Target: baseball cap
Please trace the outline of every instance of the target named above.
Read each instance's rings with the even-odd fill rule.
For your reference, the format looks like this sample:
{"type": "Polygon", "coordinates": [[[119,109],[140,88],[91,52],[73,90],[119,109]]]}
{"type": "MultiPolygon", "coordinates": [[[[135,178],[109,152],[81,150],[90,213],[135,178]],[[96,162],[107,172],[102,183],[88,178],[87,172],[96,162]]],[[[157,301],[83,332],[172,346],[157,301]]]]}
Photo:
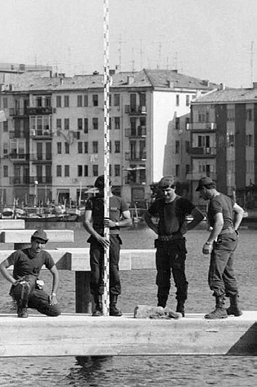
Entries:
{"type": "Polygon", "coordinates": [[[172,176],[164,176],[160,181],[158,185],[159,185],[160,188],[167,188],[172,186],[175,185],[175,178],[172,176]]]}
{"type": "Polygon", "coordinates": [[[42,242],[47,243],[48,240],[46,232],[43,230],[39,230],[41,229],[37,230],[33,233],[33,234],[31,238],[34,240],[37,239],[35,240],[44,241],[42,242]]]}
{"type": "Polygon", "coordinates": [[[206,176],[207,177],[203,177],[199,180],[198,185],[196,189],[196,191],[198,191],[202,189],[202,188],[207,186],[209,188],[213,188],[215,187],[215,183],[214,182],[210,177],[206,176]]]}

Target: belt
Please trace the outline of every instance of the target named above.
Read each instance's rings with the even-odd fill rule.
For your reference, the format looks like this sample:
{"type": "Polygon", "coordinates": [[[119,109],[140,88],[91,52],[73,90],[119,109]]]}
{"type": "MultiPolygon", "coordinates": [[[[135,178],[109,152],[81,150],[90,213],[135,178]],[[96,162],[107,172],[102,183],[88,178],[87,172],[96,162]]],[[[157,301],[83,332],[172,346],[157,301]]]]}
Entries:
{"type": "Polygon", "coordinates": [[[230,234],[234,233],[235,231],[236,230],[232,227],[228,227],[228,228],[221,231],[219,235],[230,234]]]}
{"type": "Polygon", "coordinates": [[[181,239],[183,238],[181,233],[180,232],[176,232],[169,235],[162,235],[158,236],[158,240],[161,241],[167,242],[172,240],[181,239]]]}

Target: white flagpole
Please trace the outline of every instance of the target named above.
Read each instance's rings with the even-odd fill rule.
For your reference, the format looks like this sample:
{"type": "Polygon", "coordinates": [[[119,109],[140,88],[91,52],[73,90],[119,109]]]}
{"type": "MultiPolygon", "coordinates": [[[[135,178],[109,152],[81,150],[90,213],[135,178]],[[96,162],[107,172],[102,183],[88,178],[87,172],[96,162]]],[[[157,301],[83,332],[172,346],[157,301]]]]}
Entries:
{"type": "MultiPolygon", "coordinates": [[[[104,0],[104,184],[104,217],[109,219],[109,200],[110,196],[109,171],[109,145],[110,147],[109,138],[109,89],[110,85],[109,66],[109,0],[104,0]]],[[[109,248],[106,247],[104,257],[104,284],[103,307],[103,314],[108,317],[109,313],[109,248]]],[[[105,237],[109,239],[109,228],[105,226],[104,233],[105,237]]]]}

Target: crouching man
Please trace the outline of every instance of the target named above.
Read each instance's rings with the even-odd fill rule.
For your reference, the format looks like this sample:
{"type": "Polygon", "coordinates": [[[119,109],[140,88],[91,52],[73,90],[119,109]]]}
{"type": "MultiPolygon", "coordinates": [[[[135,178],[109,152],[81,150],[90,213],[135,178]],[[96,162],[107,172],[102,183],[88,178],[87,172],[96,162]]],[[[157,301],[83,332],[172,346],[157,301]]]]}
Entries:
{"type": "Polygon", "coordinates": [[[50,316],[57,316],[61,314],[56,295],[59,284],[59,274],[52,257],[44,248],[48,240],[47,235],[43,230],[37,230],[31,237],[31,247],[14,251],[7,259],[0,264],[0,271],[5,279],[9,281],[12,284],[10,294],[17,304],[17,311],[18,317],[24,318],[28,317],[27,308],[32,308],[43,314],[50,316]],[[52,292],[49,296],[43,289],[43,281],[39,279],[40,271],[43,265],[51,272],[53,280],[52,287],[52,292]],[[7,268],[13,265],[13,274],[7,268]]]}

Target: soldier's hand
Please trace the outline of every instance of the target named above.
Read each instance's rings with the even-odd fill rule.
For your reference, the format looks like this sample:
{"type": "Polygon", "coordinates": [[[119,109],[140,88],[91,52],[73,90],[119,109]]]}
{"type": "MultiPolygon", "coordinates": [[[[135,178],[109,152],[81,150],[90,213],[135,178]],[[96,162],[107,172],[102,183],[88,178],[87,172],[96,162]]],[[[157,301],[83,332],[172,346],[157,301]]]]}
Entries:
{"type": "Polygon", "coordinates": [[[210,242],[206,242],[204,245],[202,250],[203,254],[207,254],[206,255],[211,253],[213,246],[214,245],[210,242]]]}

